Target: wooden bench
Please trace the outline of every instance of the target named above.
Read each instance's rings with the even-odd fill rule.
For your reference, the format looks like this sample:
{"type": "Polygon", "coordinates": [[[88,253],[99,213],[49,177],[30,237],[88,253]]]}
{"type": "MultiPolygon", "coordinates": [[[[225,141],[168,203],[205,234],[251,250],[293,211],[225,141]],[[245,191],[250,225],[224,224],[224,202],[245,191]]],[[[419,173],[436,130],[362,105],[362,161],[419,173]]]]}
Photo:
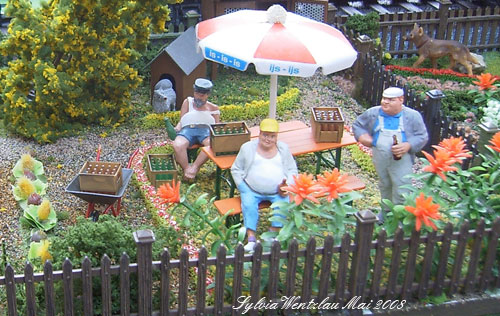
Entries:
{"type": "MultiPolygon", "coordinates": [[[[229,212],[230,212],[226,220],[226,225],[229,226],[240,222],[241,206],[241,200],[239,196],[214,201],[214,205],[218,211],[220,215],[224,215],[229,212]]],[[[353,175],[349,175],[347,187],[354,191],[361,190],[366,187],[365,183],[360,179],[353,175]]],[[[267,208],[271,205],[269,201],[264,201],[259,204],[259,209],[267,208]]]]}

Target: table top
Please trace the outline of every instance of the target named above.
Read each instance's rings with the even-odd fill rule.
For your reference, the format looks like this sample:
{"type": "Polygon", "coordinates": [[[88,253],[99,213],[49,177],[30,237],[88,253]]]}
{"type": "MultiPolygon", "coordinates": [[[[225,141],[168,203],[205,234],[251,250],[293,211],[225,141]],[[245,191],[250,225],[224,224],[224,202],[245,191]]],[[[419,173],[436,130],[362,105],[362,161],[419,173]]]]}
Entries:
{"type": "MultiPolygon", "coordinates": [[[[280,123],[280,131],[278,134],[278,140],[283,142],[288,145],[292,155],[296,156],[315,152],[319,152],[356,144],[356,141],[351,133],[344,131],[342,139],[340,143],[316,143],[315,141],[310,127],[299,121],[293,121],[291,122],[280,123]]],[[[236,155],[216,156],[215,155],[209,146],[201,148],[215,164],[220,168],[224,170],[230,168],[236,158],[236,155]]],[[[258,127],[250,128],[252,140],[258,137],[258,127]]]]}

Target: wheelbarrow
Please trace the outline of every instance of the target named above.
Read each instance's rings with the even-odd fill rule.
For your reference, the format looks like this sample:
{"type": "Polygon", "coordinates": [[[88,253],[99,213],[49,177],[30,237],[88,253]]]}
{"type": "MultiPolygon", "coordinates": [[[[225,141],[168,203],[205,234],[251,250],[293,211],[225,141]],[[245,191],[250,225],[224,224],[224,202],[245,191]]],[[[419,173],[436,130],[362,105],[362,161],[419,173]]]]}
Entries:
{"type": "MultiPolygon", "coordinates": [[[[133,171],[130,167],[133,157],[137,154],[137,149],[130,159],[126,168],[122,168],[122,184],[116,194],[110,194],[94,192],[82,191],[80,188],[79,174],[73,179],[66,188],[65,191],[74,195],[89,203],[85,215],[87,219],[90,215],[95,222],[99,216],[99,211],[95,209],[95,204],[102,204],[107,205],[102,214],[106,214],[110,211],[114,216],[118,216],[121,208],[121,199],[132,177],[133,171]]],[[[97,152],[97,157],[96,161],[99,161],[101,148],[99,144],[97,152]]]]}

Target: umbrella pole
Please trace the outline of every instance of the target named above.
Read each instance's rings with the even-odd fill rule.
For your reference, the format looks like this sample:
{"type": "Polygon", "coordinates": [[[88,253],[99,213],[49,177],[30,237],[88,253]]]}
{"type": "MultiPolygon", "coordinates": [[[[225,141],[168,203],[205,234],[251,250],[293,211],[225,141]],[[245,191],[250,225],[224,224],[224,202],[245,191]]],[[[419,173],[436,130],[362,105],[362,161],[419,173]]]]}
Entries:
{"type": "Polygon", "coordinates": [[[275,119],[276,117],[276,112],[277,96],[278,76],[279,75],[272,74],[274,75],[270,75],[270,98],[269,113],[269,117],[275,119]]]}

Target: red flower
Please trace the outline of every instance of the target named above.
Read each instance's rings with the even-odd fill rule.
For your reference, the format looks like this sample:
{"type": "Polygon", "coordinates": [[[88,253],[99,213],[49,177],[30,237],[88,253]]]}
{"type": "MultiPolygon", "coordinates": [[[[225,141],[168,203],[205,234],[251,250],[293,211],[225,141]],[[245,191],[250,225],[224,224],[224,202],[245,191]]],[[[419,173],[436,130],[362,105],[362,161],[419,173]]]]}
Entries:
{"type": "Polygon", "coordinates": [[[418,68],[406,67],[394,65],[386,65],[384,70],[389,70],[393,69],[402,71],[415,73],[417,74],[430,73],[436,75],[452,75],[458,77],[468,77],[473,78],[475,77],[467,74],[460,73],[447,69],[422,68],[418,68]]]}
{"type": "Polygon", "coordinates": [[[492,84],[498,79],[494,77],[489,73],[485,73],[487,74],[482,74],[475,77],[480,81],[473,81],[473,83],[479,86],[479,90],[485,90],[492,89],[496,89],[496,87],[492,84]]]}
{"type": "Polygon", "coordinates": [[[352,189],[345,187],[348,182],[348,174],[342,174],[342,176],[336,167],[332,172],[325,171],[322,175],[318,175],[317,182],[320,186],[319,192],[323,194],[328,193],[327,199],[329,203],[334,199],[338,199],[338,193],[348,192],[352,189]]]}
{"type": "Polygon", "coordinates": [[[419,231],[423,222],[425,226],[429,226],[436,230],[437,228],[433,221],[431,219],[439,220],[441,216],[438,211],[440,206],[437,204],[432,203],[432,197],[425,198],[424,194],[421,192],[419,196],[415,200],[416,207],[409,206],[405,206],[405,209],[416,217],[416,226],[415,224],[416,231],[419,231]]]}
{"type": "Polygon", "coordinates": [[[441,147],[437,147],[434,151],[434,157],[426,152],[422,151],[425,156],[430,163],[431,164],[423,168],[423,171],[431,172],[436,174],[440,176],[446,182],[446,177],[443,172],[450,171],[455,171],[458,169],[452,165],[455,163],[459,161],[459,160],[451,156],[451,153],[441,147]]]}
{"type": "Polygon", "coordinates": [[[306,174],[300,174],[297,176],[293,176],[295,184],[289,186],[283,187],[282,190],[293,193],[294,195],[294,201],[296,205],[300,205],[305,198],[315,203],[320,203],[316,198],[317,197],[318,185],[314,180],[312,175],[306,174]]]}
{"type": "Polygon", "coordinates": [[[472,156],[466,149],[466,145],[462,137],[454,138],[456,137],[451,137],[441,141],[438,145],[432,146],[437,149],[439,146],[450,153],[451,158],[462,159],[473,157],[472,156]]]}
{"type": "Polygon", "coordinates": [[[179,203],[180,199],[180,182],[176,182],[174,179],[171,186],[170,183],[166,183],[160,186],[158,190],[158,196],[164,200],[161,204],[179,203]]]}
{"type": "Polygon", "coordinates": [[[488,146],[492,149],[498,152],[500,152],[500,132],[498,132],[491,138],[492,139],[488,142],[493,145],[492,146],[488,146]]]}

